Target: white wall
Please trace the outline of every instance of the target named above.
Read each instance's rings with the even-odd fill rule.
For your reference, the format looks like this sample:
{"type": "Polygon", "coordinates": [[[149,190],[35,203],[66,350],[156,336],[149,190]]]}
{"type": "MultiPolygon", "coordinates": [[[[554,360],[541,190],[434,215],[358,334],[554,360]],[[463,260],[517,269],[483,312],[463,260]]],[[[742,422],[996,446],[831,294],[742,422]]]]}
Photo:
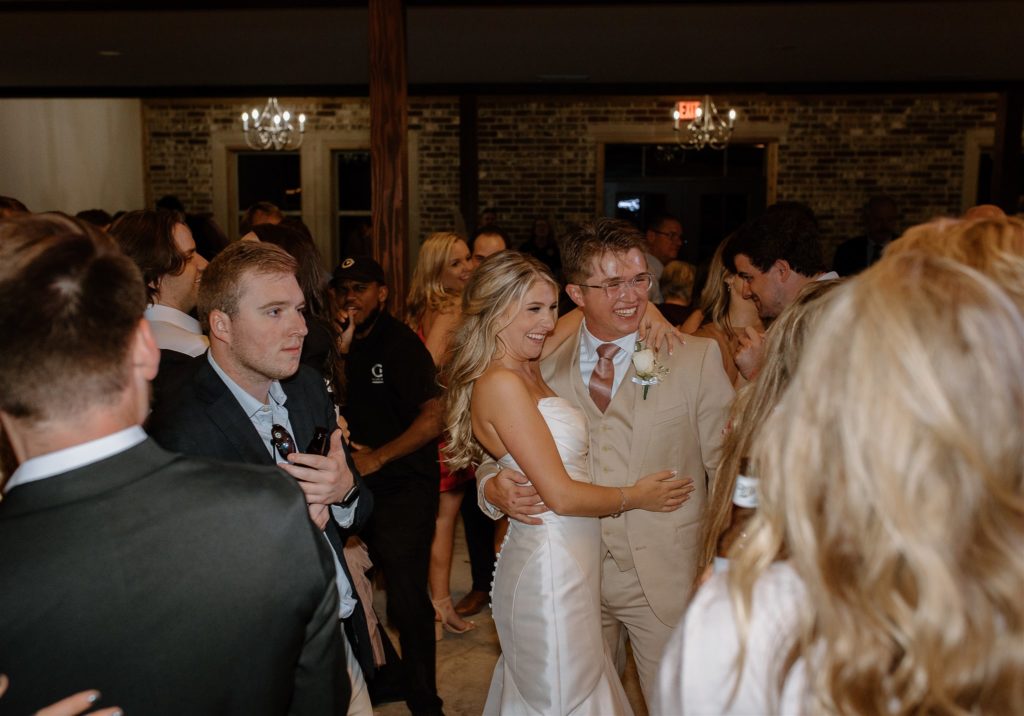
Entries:
{"type": "Polygon", "coordinates": [[[20,199],[31,211],[61,210],[72,214],[86,209],[99,208],[111,212],[145,208],[144,200],[141,102],[136,99],[0,99],[0,194],[20,199]]]}

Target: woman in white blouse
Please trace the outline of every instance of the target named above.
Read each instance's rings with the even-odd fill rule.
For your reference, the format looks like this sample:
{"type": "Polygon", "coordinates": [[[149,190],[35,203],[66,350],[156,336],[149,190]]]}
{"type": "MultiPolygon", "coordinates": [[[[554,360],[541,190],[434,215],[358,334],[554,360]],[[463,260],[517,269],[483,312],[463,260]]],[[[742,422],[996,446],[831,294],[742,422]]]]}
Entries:
{"type": "MultiPolygon", "coordinates": [[[[1024,442],[1020,437],[1024,418],[1024,321],[1019,294],[1004,290],[1009,281],[1024,286],[1024,260],[1005,256],[995,281],[962,263],[920,249],[896,252],[837,291],[806,347],[799,371],[754,446],[761,475],[759,508],[745,539],[732,548],[730,572],[716,575],[699,591],[664,657],[654,714],[917,714],[1024,714],[1024,442]]],[[[963,241],[979,227],[967,223],[934,228],[945,242],[963,241]]]]}

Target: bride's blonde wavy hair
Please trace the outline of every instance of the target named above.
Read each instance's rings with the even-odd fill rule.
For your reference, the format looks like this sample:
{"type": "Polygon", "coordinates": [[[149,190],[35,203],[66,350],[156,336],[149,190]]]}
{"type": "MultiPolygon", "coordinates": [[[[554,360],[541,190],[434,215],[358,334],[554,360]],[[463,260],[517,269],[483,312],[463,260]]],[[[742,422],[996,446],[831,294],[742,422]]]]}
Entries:
{"type": "MultiPolygon", "coordinates": [[[[962,263],[922,250],[898,250],[834,293],[805,350],[799,371],[755,443],[754,453],[764,477],[758,514],[752,521],[746,546],[733,552],[728,585],[743,645],[749,630],[754,584],[785,547],[807,591],[791,649],[778,666],[775,699],[790,669],[800,660],[807,672],[806,711],[845,714],[1024,714],[1024,443],[1020,435],[1024,420],[1024,317],[1012,298],[997,282],[962,263]]],[[[1014,275],[1024,281],[1024,262],[1017,260],[1014,275]]],[[[741,648],[737,674],[741,673],[746,647],[741,648]]]]}
{"type": "Polygon", "coordinates": [[[479,462],[484,452],[473,434],[470,412],[473,385],[494,359],[502,354],[504,347],[498,333],[510,323],[521,306],[526,293],[538,282],[548,283],[558,290],[558,285],[548,268],[534,257],[513,251],[505,251],[491,256],[475,270],[462,295],[462,318],[450,341],[450,356],[442,375],[442,382],[447,388],[445,411],[447,438],[444,454],[450,470],[458,470],[479,462]]]}

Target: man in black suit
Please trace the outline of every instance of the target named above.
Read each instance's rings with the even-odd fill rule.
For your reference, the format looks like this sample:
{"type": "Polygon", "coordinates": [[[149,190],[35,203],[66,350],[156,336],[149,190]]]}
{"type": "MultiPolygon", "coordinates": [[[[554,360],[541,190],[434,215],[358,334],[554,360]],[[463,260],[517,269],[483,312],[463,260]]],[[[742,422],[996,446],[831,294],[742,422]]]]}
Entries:
{"type": "Polygon", "coordinates": [[[210,352],[194,359],[181,375],[176,393],[155,406],[148,425],[153,436],[163,447],[187,454],[262,465],[277,465],[292,477],[305,494],[311,520],[324,532],[337,557],[340,616],[354,656],[348,662],[353,691],[349,714],[368,714],[372,711],[363,673],[374,670],[365,614],[358,602],[342,553],[348,533],[359,530],[372,510],[373,498],[359,480],[337,430],[334,409],[321,376],[312,369],[299,364],[306,327],[302,312],[306,301],[295,277],[296,261],[281,248],[269,243],[236,242],[220,253],[206,268],[199,295],[199,318],[210,334],[210,352]],[[332,432],[328,455],[304,453],[318,427],[332,432]],[[274,444],[274,430],[287,435],[292,443],[282,454],[274,444]]]}
{"type": "Polygon", "coordinates": [[[147,437],[140,426],[149,406],[149,383],[157,372],[159,353],[143,314],[147,296],[138,268],[100,231],[58,215],[37,215],[0,224],[0,328],[6,340],[0,355],[0,419],[20,467],[9,478],[0,511],[0,671],[10,676],[10,690],[0,703],[2,713],[29,713],[84,688],[99,688],[105,701],[137,714],[338,714],[350,696],[337,626],[338,595],[330,550],[310,523],[302,492],[272,468],[231,465],[168,453],[147,437]]]}

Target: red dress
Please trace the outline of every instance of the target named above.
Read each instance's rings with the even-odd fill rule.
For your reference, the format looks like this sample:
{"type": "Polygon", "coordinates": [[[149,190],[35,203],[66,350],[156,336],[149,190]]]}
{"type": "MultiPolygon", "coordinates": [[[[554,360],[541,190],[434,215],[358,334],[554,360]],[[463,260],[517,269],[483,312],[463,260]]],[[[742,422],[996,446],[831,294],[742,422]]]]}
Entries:
{"type": "MultiPolygon", "coordinates": [[[[442,451],[445,443],[443,440],[439,442],[438,450],[440,474],[440,492],[445,492],[450,491],[466,482],[474,477],[474,471],[470,468],[459,470],[454,472],[450,471],[445,460],[442,451]]],[[[426,342],[421,323],[417,328],[416,334],[425,344],[426,342]]]]}

